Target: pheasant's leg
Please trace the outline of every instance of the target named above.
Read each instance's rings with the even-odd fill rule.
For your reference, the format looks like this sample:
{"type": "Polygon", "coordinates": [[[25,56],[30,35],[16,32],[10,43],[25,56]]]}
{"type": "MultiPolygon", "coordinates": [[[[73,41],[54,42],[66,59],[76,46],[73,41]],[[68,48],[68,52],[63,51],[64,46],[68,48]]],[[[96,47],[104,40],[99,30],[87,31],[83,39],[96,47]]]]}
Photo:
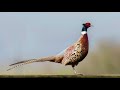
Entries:
{"type": "Polygon", "coordinates": [[[74,67],[72,67],[74,72],[74,74],[78,75],[82,75],[84,74],[78,73],[77,73],[74,67]]]}

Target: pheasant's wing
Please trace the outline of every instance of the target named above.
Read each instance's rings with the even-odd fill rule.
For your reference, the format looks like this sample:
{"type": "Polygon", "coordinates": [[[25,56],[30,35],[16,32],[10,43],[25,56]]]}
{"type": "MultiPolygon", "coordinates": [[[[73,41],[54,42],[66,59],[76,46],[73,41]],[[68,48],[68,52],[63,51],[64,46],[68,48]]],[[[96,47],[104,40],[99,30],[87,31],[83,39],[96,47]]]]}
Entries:
{"type": "Polygon", "coordinates": [[[76,44],[72,45],[68,48],[67,49],[64,54],[64,58],[62,62],[65,66],[66,65],[70,63],[73,63],[79,60],[80,60],[81,56],[82,56],[81,53],[81,48],[79,43],[74,43],[76,44]]]}
{"type": "Polygon", "coordinates": [[[64,54],[64,58],[62,62],[62,63],[66,65],[70,60],[70,58],[74,50],[74,45],[73,45],[69,47],[68,47],[65,52],[64,54]]]}

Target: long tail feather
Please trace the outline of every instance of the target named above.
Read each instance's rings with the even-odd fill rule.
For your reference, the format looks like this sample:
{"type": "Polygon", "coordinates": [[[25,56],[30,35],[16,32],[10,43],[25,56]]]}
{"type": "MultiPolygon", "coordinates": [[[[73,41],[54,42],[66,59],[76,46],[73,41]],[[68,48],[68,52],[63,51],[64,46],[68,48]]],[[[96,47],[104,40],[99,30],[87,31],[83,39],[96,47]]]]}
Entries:
{"type": "Polygon", "coordinates": [[[51,57],[47,57],[36,59],[31,59],[22,61],[8,65],[10,66],[14,66],[6,70],[8,71],[15,68],[23,65],[28,64],[35,62],[40,62],[49,61],[54,62],[55,60],[55,56],[49,56],[51,57]]]}

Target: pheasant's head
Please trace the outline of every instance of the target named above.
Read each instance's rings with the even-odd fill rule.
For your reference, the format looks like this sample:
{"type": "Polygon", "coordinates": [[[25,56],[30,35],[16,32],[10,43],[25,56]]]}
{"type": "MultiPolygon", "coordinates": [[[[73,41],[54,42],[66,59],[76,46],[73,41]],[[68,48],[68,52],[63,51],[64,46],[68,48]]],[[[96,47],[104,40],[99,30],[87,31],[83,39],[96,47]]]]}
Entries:
{"type": "Polygon", "coordinates": [[[87,22],[83,24],[82,32],[85,32],[86,33],[88,28],[92,26],[91,23],[87,22]]]}
{"type": "Polygon", "coordinates": [[[83,26],[87,28],[91,27],[92,26],[91,23],[87,22],[88,23],[84,23],[83,26]]]}

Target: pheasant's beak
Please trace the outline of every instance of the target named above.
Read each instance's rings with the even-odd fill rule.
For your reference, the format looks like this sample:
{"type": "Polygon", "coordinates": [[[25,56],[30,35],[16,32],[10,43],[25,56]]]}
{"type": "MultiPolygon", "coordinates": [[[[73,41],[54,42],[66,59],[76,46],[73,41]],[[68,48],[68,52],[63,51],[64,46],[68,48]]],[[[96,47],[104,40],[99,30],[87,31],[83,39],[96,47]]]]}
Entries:
{"type": "Polygon", "coordinates": [[[92,24],[91,27],[94,27],[92,24]]]}
{"type": "Polygon", "coordinates": [[[90,27],[95,27],[92,25],[90,25],[90,27]]]}

